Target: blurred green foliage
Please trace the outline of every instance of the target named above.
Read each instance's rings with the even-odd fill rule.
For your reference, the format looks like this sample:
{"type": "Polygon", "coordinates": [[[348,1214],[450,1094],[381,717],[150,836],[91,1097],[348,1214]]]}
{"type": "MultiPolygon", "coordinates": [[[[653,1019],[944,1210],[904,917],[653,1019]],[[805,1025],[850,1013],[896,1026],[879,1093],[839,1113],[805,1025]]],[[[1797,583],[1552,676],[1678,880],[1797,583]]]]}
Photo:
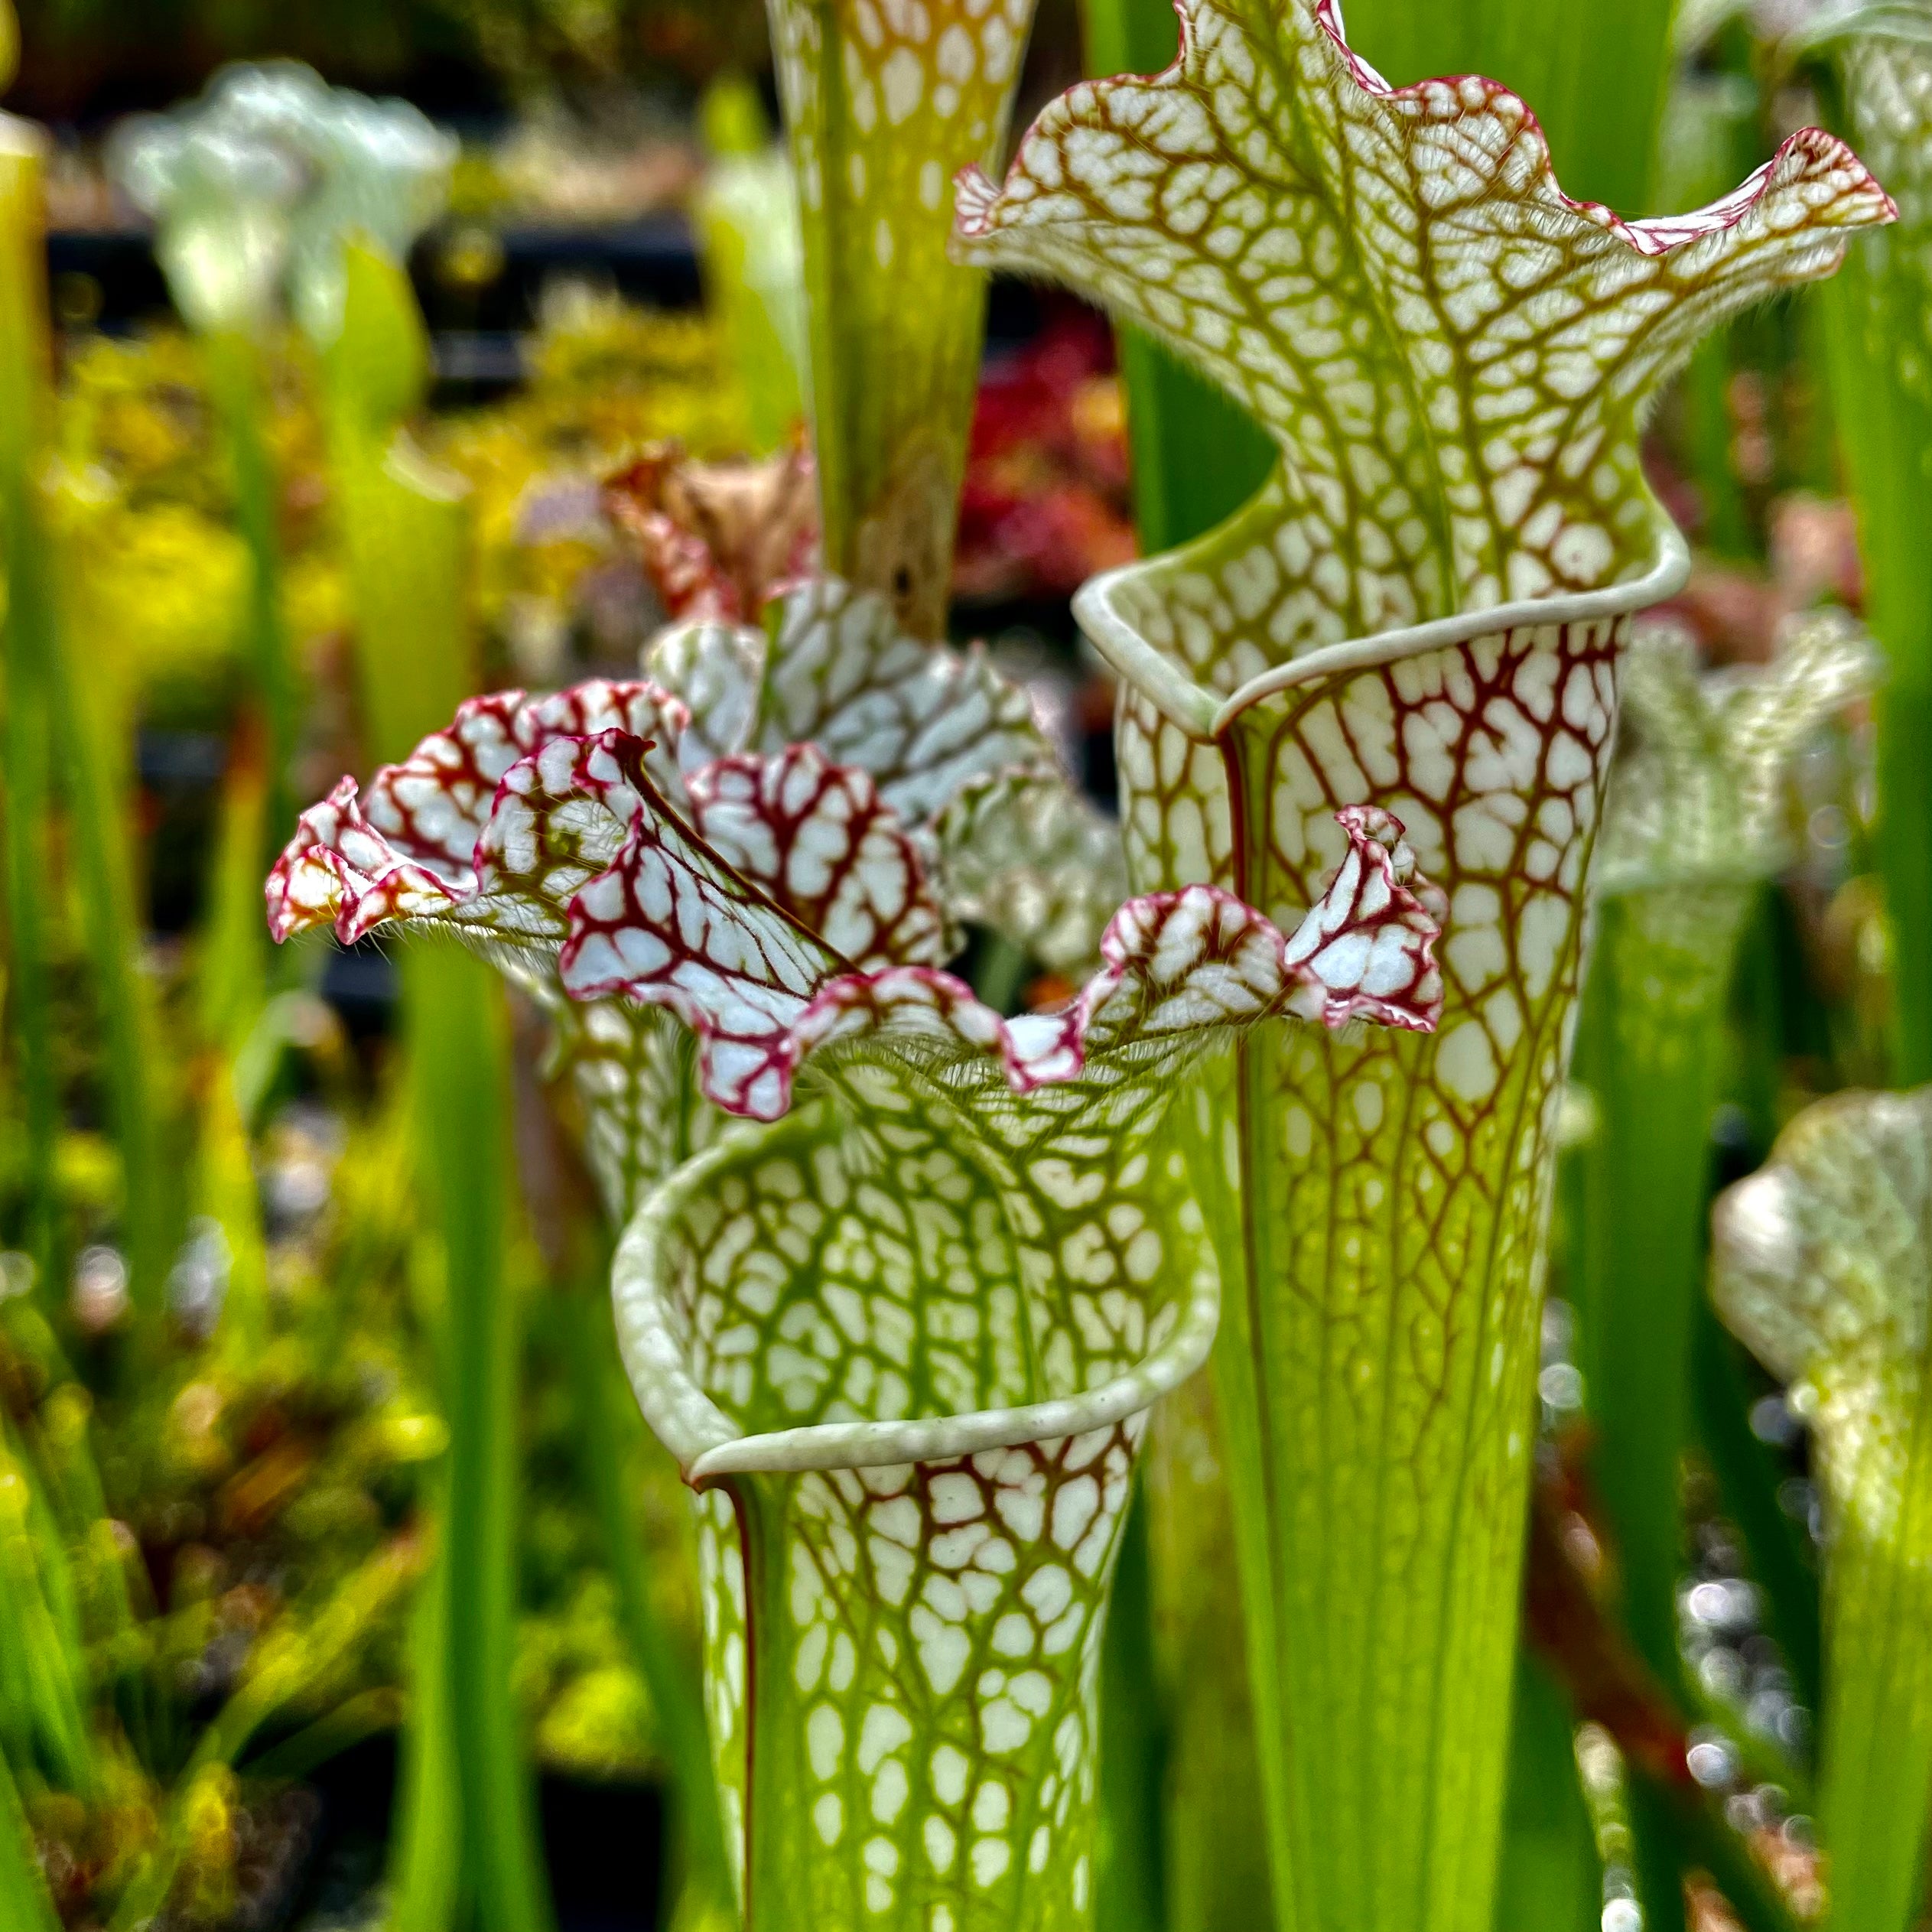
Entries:
{"type": "MultiPolygon", "coordinates": [[[[69,812],[54,798],[45,869],[32,882],[47,977],[43,1036],[57,1107],[47,1186],[33,1168],[15,1052],[0,1064],[0,1741],[63,1918],[131,1926],[163,1904],[185,1924],[226,1924],[294,1856],[312,1814],[290,1794],[329,1755],[402,1718],[409,1681],[405,1605],[434,1545],[432,1509],[450,1430],[441,1368],[449,1264],[414,1179],[408,1070],[394,1046],[353,1037],[314,990],[327,948],[264,969],[261,746],[240,727],[249,563],[200,345],[169,332],[64,342],[41,503],[101,746],[112,749],[102,801],[171,815],[136,779],[135,740],[227,742],[211,838],[191,861],[185,938],[114,942],[141,971],[159,1186],[181,1218],[145,1301],[129,1299],[125,1146],[107,1107],[114,1055],[69,812]],[[53,1210],[41,1265],[20,1247],[41,1204],[53,1210]]],[[[583,1775],[657,1775],[665,1740],[633,1656],[633,1599],[672,1643],[695,1651],[686,1516],[672,1465],[649,1444],[627,1400],[611,1408],[609,1495],[587,1495],[573,1418],[582,1412],[582,1364],[531,1307],[564,1290],[532,1243],[512,1190],[494,1262],[534,1371],[512,1582],[513,1709],[544,1760],[583,1775]],[[612,1577],[610,1508],[635,1547],[672,1553],[612,1577]]],[[[563,650],[603,651],[572,600],[612,551],[583,519],[531,527],[527,499],[668,434],[711,454],[742,439],[743,408],[707,326],[587,299],[561,304],[531,350],[532,380],[506,404],[421,424],[424,458],[448,464],[476,509],[473,584],[493,677],[515,675],[533,603],[550,600],[563,650]]],[[[364,763],[342,643],[354,613],[320,369],[292,338],[269,346],[260,423],[281,553],[282,613],[307,692],[302,754],[321,773],[364,763]]],[[[163,851],[140,837],[129,885],[145,923],[163,851]]],[[[2,982],[16,1049],[27,1013],[12,973],[2,982]]]]}

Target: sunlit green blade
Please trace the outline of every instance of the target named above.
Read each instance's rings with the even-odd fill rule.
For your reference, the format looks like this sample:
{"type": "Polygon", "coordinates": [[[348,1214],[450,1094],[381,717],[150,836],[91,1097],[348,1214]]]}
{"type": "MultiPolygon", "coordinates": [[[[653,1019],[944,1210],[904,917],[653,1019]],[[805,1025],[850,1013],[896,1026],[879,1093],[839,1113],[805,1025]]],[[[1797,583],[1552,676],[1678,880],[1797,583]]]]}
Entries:
{"type": "Polygon", "coordinates": [[[366,631],[371,645],[358,659],[359,693],[369,755],[385,760],[403,758],[419,737],[449,717],[453,689],[467,695],[476,681],[467,642],[454,659],[450,630],[461,631],[467,601],[469,538],[467,485],[424,460],[404,434],[368,447],[340,472],[344,528],[356,597],[359,639],[366,631]]]}
{"type": "Polygon", "coordinates": [[[197,1019],[202,1039],[234,1051],[255,1022],[266,992],[259,860],[270,785],[262,745],[245,733],[232,748],[221,796],[221,817],[207,873],[208,910],[197,961],[197,1019]]]}
{"type": "Polygon", "coordinates": [[[106,1052],[107,1088],[123,1176],[122,1234],[132,1299],[151,1315],[160,1310],[178,1210],[172,1202],[151,1081],[158,1062],[149,987],[140,968],[143,922],[135,896],[125,747],[109,742],[113,707],[85,662],[82,642],[64,626],[57,631],[53,706],[54,736],[67,804],[71,859],[106,1052]]]}
{"type": "Polygon", "coordinates": [[[467,578],[470,539],[464,482],[422,459],[398,424],[420,401],[428,371],[428,341],[406,275],[398,265],[371,249],[353,245],[345,251],[347,283],[343,330],[327,358],[330,453],[356,624],[358,689],[366,753],[374,761],[398,761],[478,685],[473,644],[468,631],[467,578]]]}
{"type": "Polygon", "coordinates": [[[264,732],[268,800],[263,833],[265,857],[271,861],[293,825],[291,777],[300,704],[295,669],[282,609],[281,544],[279,528],[281,486],[262,434],[269,402],[257,341],[246,333],[231,330],[213,332],[205,339],[204,353],[210,392],[226,442],[233,476],[236,517],[251,563],[247,618],[252,694],[264,732]]]}
{"type": "MultiPolygon", "coordinates": [[[[464,1859],[464,1817],[455,1758],[455,1730],[450,1712],[451,1683],[447,1663],[450,1569],[445,1546],[436,1550],[411,1612],[406,1655],[410,1696],[399,1743],[398,1789],[388,1868],[392,1917],[399,1932],[445,1932],[457,1919],[464,1859]]],[[[432,1520],[441,1525],[447,1521],[447,1473],[436,1488],[432,1520]]]]}
{"type": "Polygon", "coordinates": [[[1560,1686],[1527,1654],[1518,1657],[1514,1691],[1509,1778],[1504,1813],[1504,1851],[1498,1875],[1495,1932],[1595,1932],[1602,1919],[1601,1875],[1589,1817],[1579,1784],[1573,1746],[1574,1719],[1560,1686]]]}
{"type": "Polygon", "coordinates": [[[711,158],[693,212],[705,281],[707,303],[724,336],[727,356],[743,388],[753,453],[774,451],[802,426],[807,355],[802,249],[792,172],[782,151],[771,145],[771,130],[756,92],[742,76],[728,75],[714,83],[701,105],[701,119],[711,158]]]}
{"type": "MultiPolygon", "coordinates": [[[[1852,252],[1839,284],[1825,295],[1831,394],[1858,518],[1868,619],[1888,661],[1888,678],[1878,701],[1880,834],[1875,849],[1885,888],[1893,961],[1895,1078],[1904,1086],[1932,1079],[1932,1003],[1914,992],[1932,981],[1932,763],[1924,753],[1932,733],[1932,565],[1928,565],[1925,507],[1932,486],[1932,54],[1919,14],[1919,37],[1888,31],[1882,18],[1845,42],[1838,54],[1846,120],[1900,204],[1898,229],[1852,252]]],[[[1908,24],[1915,9],[1894,10],[1908,24]]]]}
{"type": "Polygon", "coordinates": [[[45,882],[52,874],[49,832],[51,728],[49,668],[54,652],[52,592],[33,508],[35,450],[44,424],[47,375],[40,138],[11,115],[0,121],[0,509],[6,545],[5,758],[0,769],[6,864],[7,994],[25,1130],[24,1243],[37,1264],[44,1293],[57,1295],[54,1163],[60,1118],[45,932],[45,882]]]}
{"type": "MultiPolygon", "coordinates": [[[[611,1387],[616,1372],[610,1344],[608,1306],[602,1294],[567,1290],[561,1318],[565,1322],[585,1484],[596,1509],[631,1651],[651,1697],[653,1716],[665,1739],[691,1872],[685,1875],[701,1895],[717,1901],[730,1898],[734,1882],[733,1857],[726,1844],[711,1768],[708,1735],[694,1657],[683,1656],[654,1606],[625,1476],[629,1459],[616,1408],[623,1390],[611,1387]]],[[[637,1429],[634,1411],[629,1418],[630,1433],[637,1429]]]]}
{"type": "Polygon", "coordinates": [[[1658,133],[1672,67],[1670,37],[1678,0],[1574,0],[1556,15],[1546,0],[1347,0],[1345,15],[1351,45],[1390,81],[1399,85],[1438,76],[1477,74],[1500,79],[1534,105],[1560,178],[1572,196],[1602,202],[1627,216],[1651,212],[1658,133]]]}
{"type": "Polygon", "coordinates": [[[0,1633],[7,1651],[0,1672],[8,1692],[8,1707],[0,1733],[9,1748],[39,1756],[61,1788],[86,1794],[93,1786],[86,1701],[89,1689],[80,1667],[76,1633],[62,1627],[56,1568],[67,1560],[58,1543],[44,1552],[37,1545],[52,1525],[34,1491],[31,1470],[6,1446],[0,1445],[0,1594],[7,1600],[0,1612],[0,1633]]]}
{"type": "MultiPolygon", "coordinates": [[[[418,1625],[416,1667],[447,1680],[418,1695],[395,1848],[411,1932],[441,1932],[436,1915],[454,1903],[438,1840],[460,1800],[463,1868],[483,1924],[497,1932],[542,1932],[551,1921],[526,1764],[509,1690],[516,1601],[517,1317],[503,1271],[510,1182],[507,1163],[509,1087],[500,990],[488,967],[441,945],[405,961],[403,1010],[417,1090],[418,1157],[442,1237],[446,1273],[444,1358],[451,1444],[435,1595],[444,1611],[438,1628],[418,1625]],[[428,1732],[440,1716],[450,1729],[444,1738],[428,1732]]],[[[425,463],[393,424],[420,393],[423,328],[401,268],[371,248],[349,247],[343,330],[330,356],[331,445],[350,573],[365,734],[376,756],[398,759],[476,686],[465,581],[470,535],[464,485],[425,463]]]]}
{"type": "Polygon", "coordinates": [[[1592,1467],[1616,1540],[1628,1628],[1647,1662],[1667,1684],[1680,1674],[1677,1582],[1683,1566],[1680,1465],[1689,1429],[1690,1355],[1710,1174],[1709,1130],[1722,1072],[1724,1000],[1732,951],[1751,903],[1748,887],[1691,888],[1680,906],[1613,899],[1601,907],[1576,1071],[1596,1107],[1593,1139],[1581,1153],[1582,1225],[1571,1259],[1571,1290],[1581,1316],[1579,1360],[1601,1446],[1592,1467]]]}
{"type": "Polygon", "coordinates": [[[1927,1795],[1932,1794],[1932,1687],[1925,1665],[1925,1633],[1932,1620],[1924,1550],[1932,1545],[1932,1430],[1922,1399],[1895,1517],[1875,1523],[1856,1504],[1843,1511],[1828,1562],[1825,1615],[1828,1651],[1821,1821],[1831,1855],[1833,1924],[1849,1932],[1875,1932],[1911,1924],[1924,1863],[1927,1795]]]}
{"type": "Polygon", "coordinates": [[[392,1686],[383,1685],[356,1694],[323,1716],[263,1751],[249,1755],[244,1768],[246,1776],[270,1781],[307,1778],[323,1765],[369,1738],[396,1729],[402,1709],[401,1693],[392,1686]]]}
{"type": "Polygon", "coordinates": [[[40,1869],[13,1774],[3,1755],[0,1755],[0,1927],[5,1932],[58,1932],[60,1922],[40,1869]]]}
{"type": "Polygon", "coordinates": [[[266,989],[265,944],[261,914],[260,855],[265,840],[268,783],[258,742],[245,733],[230,753],[230,767],[223,788],[220,826],[208,878],[208,905],[197,967],[198,1021],[205,1052],[195,1187],[199,1210],[216,1221],[228,1245],[230,1272],[221,1316],[229,1345],[249,1357],[266,1342],[267,1257],[246,1112],[236,1078],[237,1064],[262,1014],[266,989]]]}
{"type": "Polygon", "coordinates": [[[445,1314],[450,1456],[444,1529],[448,1618],[444,1638],[467,1865],[483,1924],[498,1932],[544,1932],[552,1918],[536,1836],[533,1793],[511,1687],[517,1594],[519,1318],[504,1272],[512,1182],[507,1145],[509,1080],[501,990],[490,968],[448,947],[437,947],[408,961],[405,1003],[421,1119],[422,1147],[446,1256],[445,1314]]]}
{"type": "MultiPolygon", "coordinates": [[[[48,415],[46,306],[37,138],[10,116],[0,128],[0,167],[5,172],[5,265],[0,270],[0,358],[5,360],[0,510],[9,530],[8,660],[20,678],[21,704],[9,724],[9,789],[15,793],[9,836],[11,908],[26,1003],[21,1016],[32,1034],[48,1024],[39,908],[25,904],[27,895],[47,896],[45,825],[35,825],[57,769],[70,815],[71,859],[105,1042],[108,1092],[123,1166],[122,1241],[127,1252],[130,1290],[138,1305],[153,1309],[161,1296],[168,1221],[148,1079],[148,999],[135,967],[140,942],[126,824],[125,754],[108,740],[117,711],[100,678],[83,669],[80,641],[64,635],[52,570],[54,559],[37,490],[48,415]],[[43,869],[30,879],[24,868],[38,860],[43,869]]],[[[37,1190],[50,1179],[45,1136],[58,1121],[46,1042],[28,1037],[23,1054],[37,1190]]],[[[50,1250],[42,1207],[37,1238],[50,1250]]]]}

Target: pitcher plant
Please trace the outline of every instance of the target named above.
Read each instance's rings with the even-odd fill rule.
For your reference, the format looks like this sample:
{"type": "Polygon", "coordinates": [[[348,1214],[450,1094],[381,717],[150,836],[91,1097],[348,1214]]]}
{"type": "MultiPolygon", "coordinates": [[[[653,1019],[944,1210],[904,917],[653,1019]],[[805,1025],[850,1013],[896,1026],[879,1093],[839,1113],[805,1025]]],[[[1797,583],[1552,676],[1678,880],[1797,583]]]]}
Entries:
{"type": "Polygon", "coordinates": [[[506,966],[558,1015],[613,1197],[669,1169],[633,1215],[616,1270],[620,1338],[647,1417],[708,1501],[704,1533],[710,1709],[728,1817],[742,1837],[747,1922],[788,1924],[807,1900],[818,1922],[1075,1926],[1091,1923],[1094,1680],[1106,1582],[1143,1411],[1206,1355],[1218,1308],[1219,1271],[1181,1159],[1160,1131],[1182,1071],[1228,1033],[1285,1016],[1425,1028],[1435,1020],[1435,898],[1386,813],[1344,812],[1348,857],[1293,938],[1212,886],[1128,902],[1101,937],[1101,971],[1064,1012],[1004,1020],[941,968],[957,949],[946,883],[988,826],[1010,871],[1017,823],[1065,825],[1031,711],[979,659],[893,642],[884,603],[822,579],[792,592],[766,662],[763,634],[713,624],[675,629],[649,655],[701,704],[648,681],[473,701],[410,760],[309,812],[269,888],[277,933],[326,921],[345,939],[395,921],[450,930],[506,966]],[[719,1114],[773,1124],[719,1130],[719,1114]]]}
{"type": "Polygon", "coordinates": [[[1530,109],[1497,83],[1469,76],[1393,89],[1350,51],[1330,0],[1244,8],[1184,0],[1179,59],[1162,75],[1083,83],[1042,114],[1002,184],[962,177],[955,246],[961,259],[1064,281],[1153,334],[1225,388],[1274,437],[1278,467],[1254,499],[1205,538],[1089,584],[1075,610],[1122,681],[1117,737],[1130,873],[1139,890],[1218,883],[1280,922],[1316,899],[1339,851],[1335,807],[1358,800],[1392,811],[1446,897],[1442,1022],[1431,1036],[1253,1033],[1199,1111],[1192,1163],[1221,1257],[1227,1316],[1216,1358],[1279,1922],[1330,1932],[1487,1925],[1501,1792],[1551,1179],[1552,1137],[1579,987],[1586,868],[1599,818],[1630,618],[1683,581],[1686,549],[1643,479],[1636,438],[1646,399],[1705,330],[1735,308],[1836,265],[1851,230],[1890,219],[1891,204],[1842,142],[1807,129],[1734,194],[1696,214],[1635,223],[1562,195],[1530,109]]]}
{"type": "Polygon", "coordinates": [[[1721,1196],[1714,1215],[1712,1291],[1722,1319],[1787,1387],[1786,1401],[1810,1429],[1824,1507],[1824,1703],[1818,1800],[1822,1839],[1830,1859],[1830,1924],[1848,1932],[1876,1932],[1910,1924],[1917,1911],[1932,1774],[1932,1689],[1924,1641],[1932,1591],[1932,1473],[1925,1359],[1928,1287],[1932,1286],[1932,1090],[1903,1094],[1846,1093],[1813,1104],[1785,1129],[1764,1168],[1721,1196]]]}

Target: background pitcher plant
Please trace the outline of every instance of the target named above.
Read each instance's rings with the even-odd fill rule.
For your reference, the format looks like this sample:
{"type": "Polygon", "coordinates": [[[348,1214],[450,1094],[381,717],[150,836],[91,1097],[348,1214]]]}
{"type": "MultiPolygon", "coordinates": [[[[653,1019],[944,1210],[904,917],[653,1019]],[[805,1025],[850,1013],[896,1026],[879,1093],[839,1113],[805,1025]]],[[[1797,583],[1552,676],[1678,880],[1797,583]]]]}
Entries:
{"type": "Polygon", "coordinates": [[[1927,1790],[1932,1790],[1932,1696],[1922,1638],[1928,1611],[1928,1459],[1925,1346],[1932,1251],[1927,1238],[1932,1185],[1932,1094],[1923,1088],[1906,1094],[1848,1094],[1813,1105],[1785,1130],[1765,1167],[1720,1197],[1714,1218],[1712,1291],[1722,1318],[1790,1388],[1790,1400],[1813,1433],[1827,1514],[1825,1547],[1825,1717],[1818,1804],[1832,1856],[1833,1924],[1862,1930],[1909,1923],[1924,1849],[1927,1790]]]}
{"type": "Polygon", "coordinates": [[[1579,1315],[1579,1364],[1602,1403],[1594,1474],[1617,1544],[1628,1625],[1647,1664],[1667,1684],[1681,1676],[1677,1598],[1683,1530],[1676,1501],[1690,1428],[1693,1319],[1703,1267],[1708,1127],[1722,1078],[1725,1004],[1742,939],[1763,883],[1790,862],[1788,775],[1802,747],[1822,723],[1871,691],[1881,668],[1872,641],[1844,613],[1821,611],[1791,622],[1771,664],[1700,672],[1690,640],[1666,626],[1640,630],[1629,654],[1619,750],[1591,885],[1596,922],[1576,1071],[1595,1106],[1589,1141],[1577,1156],[1582,1196],[1568,1286],[1579,1315]]]}
{"type": "Polygon", "coordinates": [[[968,164],[993,165],[1002,147],[1033,11],[1033,0],[938,0],[881,6],[870,0],[772,0],[769,13],[803,230],[814,443],[821,476],[827,567],[864,588],[886,594],[906,627],[923,638],[942,633],[984,316],[984,275],[947,259],[947,221],[952,177],[968,164]]]}

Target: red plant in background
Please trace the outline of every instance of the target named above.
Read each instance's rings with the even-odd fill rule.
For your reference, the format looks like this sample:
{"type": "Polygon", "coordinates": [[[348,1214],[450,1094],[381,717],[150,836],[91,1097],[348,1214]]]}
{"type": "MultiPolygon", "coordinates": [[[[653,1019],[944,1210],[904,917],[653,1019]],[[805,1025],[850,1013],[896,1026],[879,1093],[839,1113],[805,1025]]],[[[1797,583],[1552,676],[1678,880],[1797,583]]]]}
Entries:
{"type": "Polygon", "coordinates": [[[639,564],[671,617],[737,623],[750,620],[778,587],[808,571],[819,542],[815,478],[812,457],[802,442],[761,462],[704,463],[689,459],[680,444],[670,441],[649,445],[625,467],[603,480],[600,493],[607,515],[634,542],[639,564]]]}
{"type": "Polygon", "coordinates": [[[1124,423],[1110,329],[1101,317],[1081,306],[1057,303],[1039,334],[987,368],[979,387],[962,496],[953,587],[957,596],[981,600],[1069,596],[1088,576],[1128,561],[1134,554],[1124,423]]]}

